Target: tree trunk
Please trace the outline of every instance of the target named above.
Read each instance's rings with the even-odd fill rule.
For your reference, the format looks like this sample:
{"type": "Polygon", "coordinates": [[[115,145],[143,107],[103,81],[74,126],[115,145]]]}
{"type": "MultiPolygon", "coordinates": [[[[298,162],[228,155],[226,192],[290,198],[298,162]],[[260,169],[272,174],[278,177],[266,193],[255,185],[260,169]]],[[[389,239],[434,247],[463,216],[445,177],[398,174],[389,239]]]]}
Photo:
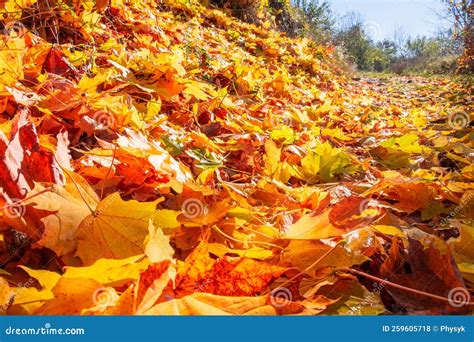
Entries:
{"type": "Polygon", "coordinates": [[[460,59],[460,64],[458,72],[463,73],[474,73],[474,27],[473,25],[465,27],[464,32],[464,52],[460,59]]]}

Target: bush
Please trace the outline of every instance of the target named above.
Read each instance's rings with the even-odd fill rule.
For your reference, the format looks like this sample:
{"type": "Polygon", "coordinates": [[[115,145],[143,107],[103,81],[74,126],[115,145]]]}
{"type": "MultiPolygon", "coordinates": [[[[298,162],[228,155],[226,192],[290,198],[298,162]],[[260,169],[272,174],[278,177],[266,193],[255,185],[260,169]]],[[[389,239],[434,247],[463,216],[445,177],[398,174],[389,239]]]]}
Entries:
{"type": "Polygon", "coordinates": [[[357,69],[365,71],[382,72],[391,71],[399,74],[406,73],[450,73],[456,71],[456,61],[463,52],[463,44],[454,36],[452,31],[441,32],[435,37],[420,37],[405,39],[400,39],[396,37],[392,40],[387,39],[380,42],[375,42],[369,37],[361,17],[356,13],[351,13],[342,18],[336,19],[327,0],[209,0],[208,3],[223,9],[242,20],[252,23],[259,24],[271,22],[277,28],[291,36],[308,36],[318,43],[336,47],[339,56],[344,56],[346,65],[356,65],[357,69]]]}

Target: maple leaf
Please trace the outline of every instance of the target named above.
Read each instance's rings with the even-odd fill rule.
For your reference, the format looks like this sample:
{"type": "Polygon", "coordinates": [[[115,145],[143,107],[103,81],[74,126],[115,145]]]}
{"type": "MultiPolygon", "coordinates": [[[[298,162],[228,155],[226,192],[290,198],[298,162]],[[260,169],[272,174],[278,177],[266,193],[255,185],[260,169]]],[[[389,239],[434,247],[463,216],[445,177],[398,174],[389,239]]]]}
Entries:
{"type": "Polygon", "coordinates": [[[1,307],[0,312],[1,314],[5,314],[5,312],[8,307],[11,303],[11,301],[14,297],[14,292],[10,288],[8,284],[7,280],[2,277],[0,277],[0,301],[1,307]]]}
{"type": "Polygon", "coordinates": [[[174,254],[174,250],[169,244],[169,237],[165,236],[161,228],[156,228],[153,224],[151,219],[148,226],[149,234],[145,242],[145,246],[144,251],[148,258],[152,263],[156,263],[160,262],[164,260],[172,260],[174,254]]]}
{"type": "Polygon", "coordinates": [[[399,175],[385,178],[369,190],[364,193],[363,195],[378,193],[383,191],[383,199],[389,199],[396,202],[395,206],[396,208],[410,213],[420,209],[428,207],[429,203],[435,200],[441,193],[438,183],[436,184],[405,179],[399,175]]]}
{"type": "Polygon", "coordinates": [[[326,268],[349,267],[366,262],[364,261],[370,260],[359,251],[341,246],[332,247],[317,240],[291,240],[290,244],[287,246],[282,258],[282,262],[288,262],[296,267],[302,272],[315,276],[318,270],[326,268]]]}
{"type": "Polygon", "coordinates": [[[290,239],[307,239],[311,240],[316,239],[321,239],[339,236],[347,232],[345,229],[342,229],[332,225],[329,217],[331,210],[327,210],[319,215],[308,214],[303,216],[296,222],[289,227],[283,236],[283,238],[290,239]]]}
{"type": "Polygon", "coordinates": [[[69,77],[73,76],[74,77],[78,75],[77,71],[75,70],[74,66],[71,65],[67,59],[65,59],[61,51],[55,46],[53,46],[46,57],[44,63],[45,63],[43,67],[45,71],[49,73],[53,73],[59,75],[68,75],[69,77]]]}
{"type": "Polygon", "coordinates": [[[233,315],[272,315],[276,314],[276,310],[271,305],[267,305],[267,296],[253,297],[239,297],[219,296],[207,293],[196,293],[191,295],[157,304],[144,313],[147,315],[233,315]]]}
{"type": "MultiPolygon", "coordinates": [[[[438,238],[426,234],[415,229],[409,234],[414,237],[409,239],[408,255],[402,254],[395,239],[389,257],[381,267],[382,276],[395,283],[403,285],[409,288],[418,290],[450,299],[449,294],[453,289],[465,289],[464,283],[455,264],[452,256],[444,242],[438,238]],[[405,263],[409,265],[410,271],[405,271],[403,267],[405,263]],[[413,238],[417,236],[420,240],[413,238]],[[441,251],[437,246],[442,247],[441,251]]],[[[388,286],[387,290],[397,303],[410,312],[421,314],[432,314],[465,313],[469,311],[467,306],[450,305],[451,302],[438,300],[427,296],[421,297],[410,292],[388,286]]]]}
{"type": "Polygon", "coordinates": [[[158,314],[187,315],[306,315],[329,314],[356,315],[406,313],[451,314],[468,313],[472,303],[452,303],[453,290],[469,295],[474,284],[471,219],[473,180],[471,132],[471,85],[459,79],[365,75],[352,79],[341,68],[334,47],[274,33],[265,6],[256,7],[257,25],[244,23],[204,1],[166,1],[166,6],[104,0],[51,7],[34,0],[8,1],[0,6],[2,26],[0,61],[0,228],[0,306],[5,314],[57,314],[110,315],[158,314]]]}
{"type": "Polygon", "coordinates": [[[0,162],[0,173],[2,176],[0,180],[0,186],[11,196],[19,199],[25,197],[25,190],[30,190],[33,186],[33,182],[48,182],[63,185],[64,178],[61,170],[55,161],[52,154],[41,147],[37,132],[35,127],[30,120],[30,113],[28,109],[24,109],[17,113],[8,138],[1,131],[0,138],[0,150],[2,151],[3,157],[0,162]]]}
{"type": "Polygon", "coordinates": [[[5,41],[4,42],[2,38],[2,44],[5,44],[0,51],[0,67],[1,83],[8,85],[14,85],[17,80],[22,80],[24,76],[23,65],[23,58],[26,45],[25,39],[21,37],[16,37],[5,41]]]}
{"type": "Polygon", "coordinates": [[[195,286],[201,276],[211,269],[215,262],[215,260],[210,257],[209,252],[208,243],[205,241],[201,241],[188,256],[183,264],[178,265],[178,272],[176,278],[176,288],[181,289],[187,292],[194,292],[195,286]]]}
{"type": "Polygon", "coordinates": [[[118,287],[131,280],[138,280],[141,271],[145,270],[149,265],[149,261],[141,255],[137,256],[133,256],[125,259],[114,260],[116,259],[100,259],[90,266],[80,267],[75,267],[69,266],[65,267],[64,273],[61,277],[68,278],[86,278],[94,280],[106,286],[118,287]]]}
{"type": "Polygon", "coordinates": [[[247,296],[256,295],[260,293],[275,279],[284,273],[287,269],[283,267],[243,257],[234,259],[230,258],[224,258],[215,263],[206,273],[201,275],[195,284],[195,290],[199,292],[205,292],[229,296],[247,296]]]}
{"type": "Polygon", "coordinates": [[[472,226],[461,225],[459,229],[460,231],[460,237],[447,242],[453,247],[453,255],[460,271],[465,279],[470,283],[474,283],[474,230],[472,226]]]}
{"type": "Polygon", "coordinates": [[[77,249],[76,232],[82,221],[91,214],[91,208],[95,208],[99,202],[99,198],[95,192],[85,180],[78,175],[71,173],[67,173],[68,181],[64,187],[58,187],[50,189],[39,183],[36,184],[34,189],[28,195],[29,199],[24,202],[26,205],[30,205],[34,208],[46,212],[40,220],[45,227],[38,244],[47,247],[56,252],[59,257],[74,251],[77,249]]]}
{"type": "Polygon", "coordinates": [[[19,266],[31,277],[29,281],[25,283],[20,287],[13,288],[14,294],[14,301],[8,311],[9,314],[33,314],[45,301],[55,298],[52,290],[59,280],[60,279],[60,275],[54,272],[43,270],[35,270],[24,266],[19,266]],[[39,283],[40,289],[37,289],[32,281],[33,278],[39,283]]]}
{"type": "Polygon", "coordinates": [[[334,300],[334,304],[328,306],[327,310],[322,312],[326,314],[353,315],[379,315],[385,313],[386,309],[382,303],[381,298],[379,293],[370,292],[368,289],[353,279],[337,279],[334,283],[324,284],[318,288],[317,293],[326,297],[334,300]]]}
{"type": "Polygon", "coordinates": [[[169,259],[164,261],[150,265],[145,271],[141,273],[139,278],[136,299],[137,306],[136,313],[141,314],[153,306],[162,295],[164,289],[169,285],[170,281],[174,280],[175,272],[174,268],[170,267],[171,263],[169,259]]]}
{"type": "Polygon", "coordinates": [[[327,141],[326,143],[317,145],[314,149],[310,149],[305,157],[301,161],[301,167],[297,167],[298,177],[306,181],[310,184],[314,184],[321,180],[325,182],[333,181],[338,174],[347,173],[352,173],[358,168],[351,160],[348,154],[341,149],[333,148],[327,141]]]}
{"type": "Polygon", "coordinates": [[[98,282],[94,280],[86,278],[60,278],[56,285],[53,287],[52,292],[54,294],[54,298],[48,300],[33,312],[37,315],[56,315],[60,314],[71,315],[76,315],[81,314],[83,310],[94,306],[94,301],[97,300],[94,295],[98,289],[102,289],[102,285],[98,282]]]}
{"type": "Polygon", "coordinates": [[[123,201],[118,193],[110,195],[100,202],[92,213],[83,220],[77,230],[76,238],[78,242],[78,245],[76,253],[86,265],[90,265],[97,260],[103,258],[108,258],[115,259],[126,258],[143,252],[143,243],[148,233],[149,221],[155,212],[158,201],[146,203],[141,203],[137,201],[123,201]]]}
{"type": "Polygon", "coordinates": [[[351,197],[345,198],[334,206],[329,213],[329,222],[336,227],[341,229],[350,230],[362,225],[368,225],[379,219],[384,215],[385,211],[383,204],[375,200],[352,196],[351,197]]]}

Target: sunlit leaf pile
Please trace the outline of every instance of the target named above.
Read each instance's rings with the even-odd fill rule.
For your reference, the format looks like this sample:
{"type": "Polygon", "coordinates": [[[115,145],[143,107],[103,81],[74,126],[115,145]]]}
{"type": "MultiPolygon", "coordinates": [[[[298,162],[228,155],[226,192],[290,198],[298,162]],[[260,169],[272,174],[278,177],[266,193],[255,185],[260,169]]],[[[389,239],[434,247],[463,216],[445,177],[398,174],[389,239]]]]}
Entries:
{"type": "Polygon", "coordinates": [[[0,70],[0,311],[5,314],[161,315],[176,314],[186,315],[237,314],[273,315],[467,314],[473,310],[472,288],[474,281],[473,177],[472,84],[437,78],[404,77],[351,79],[337,67],[335,52],[308,39],[292,39],[264,24],[257,26],[238,21],[219,10],[190,1],[63,1],[9,0],[1,3],[0,70]]]}

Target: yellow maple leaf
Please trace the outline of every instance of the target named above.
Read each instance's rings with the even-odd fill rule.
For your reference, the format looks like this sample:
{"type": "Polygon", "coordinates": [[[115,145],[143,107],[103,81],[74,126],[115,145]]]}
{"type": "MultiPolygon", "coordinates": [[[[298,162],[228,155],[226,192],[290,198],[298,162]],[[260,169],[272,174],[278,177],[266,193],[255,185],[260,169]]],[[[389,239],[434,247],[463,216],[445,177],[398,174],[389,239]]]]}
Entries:
{"type": "Polygon", "coordinates": [[[148,233],[149,220],[155,212],[158,201],[153,202],[143,203],[134,200],[128,201],[121,200],[119,193],[113,193],[99,203],[93,213],[83,220],[78,230],[77,235],[78,246],[76,255],[79,256],[85,265],[90,265],[100,258],[120,259],[143,253],[143,243],[148,233]]]}

